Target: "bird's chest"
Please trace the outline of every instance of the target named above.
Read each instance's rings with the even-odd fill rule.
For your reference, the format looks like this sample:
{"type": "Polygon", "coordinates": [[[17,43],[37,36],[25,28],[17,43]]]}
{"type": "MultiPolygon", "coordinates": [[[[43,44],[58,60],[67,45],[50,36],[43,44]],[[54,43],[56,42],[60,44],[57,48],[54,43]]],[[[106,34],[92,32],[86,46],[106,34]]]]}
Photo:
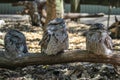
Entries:
{"type": "Polygon", "coordinates": [[[55,54],[60,51],[63,47],[63,44],[65,43],[61,43],[58,39],[57,40],[55,36],[51,36],[50,41],[48,43],[47,47],[45,51],[45,53],[50,54],[55,54]]]}
{"type": "Polygon", "coordinates": [[[15,47],[21,51],[25,50],[24,49],[24,46],[22,40],[18,38],[14,38],[16,37],[12,38],[10,41],[12,46],[13,44],[14,46],[15,47]]]}
{"type": "Polygon", "coordinates": [[[94,53],[98,54],[98,55],[102,54],[103,55],[110,54],[112,52],[109,47],[111,47],[111,42],[107,41],[110,40],[108,36],[108,33],[103,31],[104,32],[90,32],[87,36],[87,50],[92,51],[94,53]],[[106,42],[107,37],[108,39],[106,42]]]}
{"type": "Polygon", "coordinates": [[[60,44],[58,43],[63,43],[65,40],[67,36],[67,34],[63,32],[58,32],[54,34],[53,34],[51,38],[55,40],[53,41],[57,41],[55,42],[57,43],[60,44]]]}
{"type": "Polygon", "coordinates": [[[89,42],[96,43],[102,43],[104,41],[105,37],[105,33],[97,32],[92,32],[88,34],[87,39],[89,42]]]}
{"type": "Polygon", "coordinates": [[[48,44],[49,45],[56,47],[58,47],[63,44],[63,40],[62,38],[61,40],[62,36],[56,36],[58,37],[54,36],[51,36],[50,40],[48,44]]]}
{"type": "Polygon", "coordinates": [[[59,47],[59,49],[64,47],[65,43],[66,35],[63,33],[56,33],[52,35],[51,34],[50,40],[48,44],[47,48],[58,49],[59,47]]]}

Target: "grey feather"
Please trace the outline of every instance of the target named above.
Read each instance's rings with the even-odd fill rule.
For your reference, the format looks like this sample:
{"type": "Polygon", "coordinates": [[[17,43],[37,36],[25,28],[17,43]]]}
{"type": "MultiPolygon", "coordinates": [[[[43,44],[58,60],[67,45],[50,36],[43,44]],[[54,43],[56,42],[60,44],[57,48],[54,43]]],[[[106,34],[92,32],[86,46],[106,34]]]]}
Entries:
{"type": "Polygon", "coordinates": [[[15,30],[11,30],[7,32],[4,39],[5,47],[6,55],[11,56],[17,56],[18,54],[22,54],[23,52],[23,54],[28,52],[26,44],[26,39],[24,35],[24,34],[19,31],[15,30]]]}
{"type": "Polygon", "coordinates": [[[112,54],[113,47],[112,40],[108,33],[105,29],[106,28],[102,28],[104,27],[103,24],[97,23],[93,25],[92,25],[87,34],[86,39],[86,49],[89,51],[98,55],[102,55],[109,56],[112,54]]]}
{"type": "Polygon", "coordinates": [[[68,43],[69,45],[67,30],[66,31],[66,26],[64,20],[60,18],[57,18],[53,20],[48,23],[47,30],[44,32],[43,37],[39,44],[40,46],[41,44],[41,52],[46,54],[49,55],[55,55],[59,53],[64,51],[64,50],[68,49],[68,43]]]}

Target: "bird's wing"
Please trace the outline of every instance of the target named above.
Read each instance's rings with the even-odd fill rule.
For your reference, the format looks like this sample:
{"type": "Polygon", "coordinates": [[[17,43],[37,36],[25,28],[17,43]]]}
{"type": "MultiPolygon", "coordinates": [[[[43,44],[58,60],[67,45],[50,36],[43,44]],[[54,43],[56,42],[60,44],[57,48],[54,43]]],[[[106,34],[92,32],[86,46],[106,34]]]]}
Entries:
{"type": "Polygon", "coordinates": [[[28,52],[27,46],[28,45],[24,44],[24,48],[23,52],[26,53],[28,52]]]}
{"type": "Polygon", "coordinates": [[[41,47],[45,46],[43,47],[47,46],[50,40],[50,35],[47,31],[45,32],[44,32],[42,40],[39,42],[39,45],[43,46],[41,47]]]}
{"type": "Polygon", "coordinates": [[[107,48],[112,50],[113,49],[113,45],[112,40],[108,35],[107,37],[106,35],[105,40],[104,42],[107,48]]]}

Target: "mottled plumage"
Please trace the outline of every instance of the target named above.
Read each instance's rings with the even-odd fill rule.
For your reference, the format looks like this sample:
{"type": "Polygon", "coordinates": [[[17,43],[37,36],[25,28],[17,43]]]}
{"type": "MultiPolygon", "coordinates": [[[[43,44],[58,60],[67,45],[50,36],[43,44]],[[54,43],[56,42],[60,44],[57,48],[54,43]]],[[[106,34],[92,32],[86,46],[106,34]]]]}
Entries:
{"type": "Polygon", "coordinates": [[[110,56],[112,53],[113,46],[112,48],[113,44],[112,46],[112,40],[107,31],[106,30],[104,25],[100,23],[95,23],[97,24],[93,24],[90,28],[87,34],[86,39],[86,49],[89,51],[98,55],[101,55],[110,56]]]}
{"type": "Polygon", "coordinates": [[[46,54],[49,55],[55,55],[59,53],[59,52],[63,52],[64,50],[68,48],[68,43],[69,45],[68,40],[68,35],[66,30],[66,26],[64,20],[60,18],[57,18],[49,22],[46,30],[43,35],[43,37],[39,44],[41,45],[41,52],[46,54]]]}
{"type": "Polygon", "coordinates": [[[5,46],[6,56],[11,56],[9,57],[16,56],[16,57],[21,55],[18,54],[23,54],[28,52],[26,44],[26,39],[24,35],[24,34],[19,31],[15,30],[10,30],[10,32],[9,30],[5,36],[4,41],[5,46]]]}

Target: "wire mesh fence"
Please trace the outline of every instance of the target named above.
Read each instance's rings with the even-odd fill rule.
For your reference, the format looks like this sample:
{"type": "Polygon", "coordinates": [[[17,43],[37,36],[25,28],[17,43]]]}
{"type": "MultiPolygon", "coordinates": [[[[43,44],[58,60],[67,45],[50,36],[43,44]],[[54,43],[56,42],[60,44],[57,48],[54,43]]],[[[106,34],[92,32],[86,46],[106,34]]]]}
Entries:
{"type": "MultiPolygon", "coordinates": [[[[81,13],[88,13],[92,14],[97,13],[103,13],[107,14],[108,13],[108,9],[109,7],[108,6],[94,5],[81,5],[80,7],[81,13]]],[[[10,3],[0,3],[0,14],[15,14],[23,10],[24,6],[12,6],[12,4],[10,3]]],[[[118,15],[120,14],[120,8],[113,8],[112,7],[111,14],[115,14],[118,15]]],[[[65,9],[65,12],[70,12],[70,4],[66,4],[64,5],[65,9]]]]}
{"type": "MultiPolygon", "coordinates": [[[[103,13],[107,14],[108,12],[108,10],[109,6],[105,6],[97,5],[81,5],[80,8],[81,13],[88,13],[92,14],[97,13],[103,13]]],[[[114,14],[119,15],[120,13],[120,8],[115,8],[113,7],[111,11],[111,14],[114,14]]],[[[65,7],[65,12],[70,12],[70,4],[66,4],[64,5],[65,7]]]]}
{"type": "Polygon", "coordinates": [[[12,4],[10,3],[0,3],[0,14],[15,14],[23,10],[24,7],[22,6],[12,6],[12,4]]]}

